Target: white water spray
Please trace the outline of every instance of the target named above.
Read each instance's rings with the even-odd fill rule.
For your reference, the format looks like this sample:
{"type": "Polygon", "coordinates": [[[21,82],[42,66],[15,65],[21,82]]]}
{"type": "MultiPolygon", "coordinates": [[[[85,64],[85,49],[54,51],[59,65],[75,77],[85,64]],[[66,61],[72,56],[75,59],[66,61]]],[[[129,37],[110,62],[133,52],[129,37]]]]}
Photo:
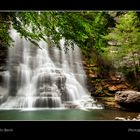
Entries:
{"type": "MultiPolygon", "coordinates": [[[[62,108],[71,107],[74,105],[78,107],[84,107],[83,100],[91,99],[87,89],[86,88],[86,76],[85,72],[83,68],[81,57],[80,50],[75,44],[74,47],[74,51],[70,46],[67,53],[65,53],[64,48],[64,38],[60,42],[60,49],[56,47],[50,46],[45,42],[40,40],[39,44],[40,48],[35,46],[31,43],[25,39],[21,39],[18,34],[12,30],[11,35],[15,41],[14,47],[9,48],[8,65],[10,77],[8,83],[8,87],[9,91],[7,100],[2,104],[1,103],[0,108],[62,108]]],[[[92,107],[99,108],[95,104],[93,105],[94,100],[92,98],[92,107]]]]}

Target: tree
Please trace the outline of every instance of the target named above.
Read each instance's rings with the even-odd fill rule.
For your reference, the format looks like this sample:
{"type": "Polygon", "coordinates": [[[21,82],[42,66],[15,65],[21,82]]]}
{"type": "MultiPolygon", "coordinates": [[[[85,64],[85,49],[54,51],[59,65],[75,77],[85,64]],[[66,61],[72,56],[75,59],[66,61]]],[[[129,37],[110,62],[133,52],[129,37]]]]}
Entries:
{"type": "Polygon", "coordinates": [[[11,21],[9,14],[10,16],[10,13],[3,12],[1,13],[0,14],[0,46],[6,46],[10,45],[10,44],[12,41],[11,37],[9,35],[9,30],[11,22],[10,24],[10,20],[11,21]]]}
{"type": "MultiPolygon", "coordinates": [[[[106,34],[107,32],[107,27],[111,20],[108,13],[104,12],[94,12],[88,11],[74,12],[61,11],[61,12],[56,11],[42,12],[36,11],[32,11],[34,12],[10,12],[0,13],[0,15],[4,18],[1,18],[4,22],[7,21],[11,24],[12,28],[16,29],[20,34],[20,35],[33,42],[37,41],[42,39],[46,41],[46,36],[51,38],[55,43],[58,43],[61,38],[63,37],[69,42],[73,42],[84,48],[95,45],[93,46],[96,48],[100,48],[105,41],[102,36],[106,34]],[[8,19],[5,18],[8,17],[8,19]]],[[[6,28],[8,32],[8,30],[10,28],[6,28]]]]}
{"type": "Polygon", "coordinates": [[[112,45],[112,47],[114,50],[114,52],[112,51],[114,58],[119,61],[118,66],[121,71],[123,71],[127,78],[131,79],[131,82],[133,78],[134,79],[139,83],[140,62],[140,40],[140,31],[139,27],[140,25],[140,21],[138,17],[138,14],[134,11],[128,11],[130,12],[125,12],[119,16],[118,17],[118,21],[116,24],[115,28],[111,29],[111,32],[105,38],[115,43],[115,44],[114,48],[112,45]]]}
{"type": "MultiPolygon", "coordinates": [[[[42,11],[44,12],[36,11],[33,11],[29,12],[10,12],[0,13],[0,15],[4,18],[0,18],[5,22],[5,18],[8,23],[6,27],[7,27],[3,34],[1,34],[1,36],[0,40],[3,42],[4,46],[9,46],[12,42],[12,40],[9,34],[8,34],[10,29],[13,28],[23,37],[30,41],[36,45],[38,45],[38,41],[43,39],[43,40],[47,42],[50,40],[55,44],[55,46],[59,47],[59,41],[63,38],[65,38],[65,44],[64,49],[67,51],[69,48],[75,46],[72,44],[76,44],[79,47],[81,48],[83,55],[87,61],[88,65],[96,65],[97,68],[93,69],[93,68],[90,70],[94,71],[95,69],[100,71],[99,72],[99,73],[103,73],[106,68],[105,64],[101,58],[101,53],[103,49],[103,47],[106,47],[107,43],[106,39],[103,37],[108,34],[108,27],[113,26],[114,26],[114,19],[110,16],[109,12],[97,11],[82,11],[78,12],[58,11],[42,11]]],[[[5,26],[4,24],[0,28],[3,32],[3,26],[5,26]]]]}

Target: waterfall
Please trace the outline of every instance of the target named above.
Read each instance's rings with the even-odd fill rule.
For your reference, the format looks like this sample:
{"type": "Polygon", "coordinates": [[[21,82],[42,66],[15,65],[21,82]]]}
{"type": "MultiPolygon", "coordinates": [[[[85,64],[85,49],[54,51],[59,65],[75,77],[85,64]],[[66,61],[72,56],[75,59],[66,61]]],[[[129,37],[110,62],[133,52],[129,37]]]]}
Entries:
{"type": "MultiPolygon", "coordinates": [[[[14,47],[9,47],[8,62],[8,68],[9,78],[7,87],[8,89],[8,96],[6,101],[0,105],[0,108],[62,108],[71,107],[71,105],[82,106],[83,101],[87,98],[91,100],[89,93],[86,87],[86,76],[85,72],[83,68],[80,50],[75,44],[73,49],[69,45],[69,50],[65,53],[64,46],[65,40],[61,38],[60,44],[60,48],[58,48],[54,45],[50,46],[50,44],[43,41],[39,41],[39,47],[36,46],[23,38],[20,38],[19,34],[15,31],[12,31],[11,34],[12,38],[15,40],[14,47]]],[[[92,103],[93,105],[94,99],[92,103]]],[[[95,108],[95,103],[94,106],[95,108]]]]}

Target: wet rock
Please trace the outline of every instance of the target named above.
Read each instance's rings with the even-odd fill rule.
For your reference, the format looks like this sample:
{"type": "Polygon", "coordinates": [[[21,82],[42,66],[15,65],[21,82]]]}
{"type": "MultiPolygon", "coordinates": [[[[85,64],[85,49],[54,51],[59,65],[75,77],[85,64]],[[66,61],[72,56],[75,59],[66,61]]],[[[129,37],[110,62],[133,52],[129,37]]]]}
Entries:
{"type": "Polygon", "coordinates": [[[130,109],[128,108],[136,110],[140,110],[140,92],[135,91],[131,90],[127,90],[129,91],[120,91],[116,92],[115,99],[116,102],[120,105],[124,107],[130,109]]]}
{"type": "Polygon", "coordinates": [[[8,96],[0,95],[0,104],[1,104],[6,101],[7,97],[8,96]]]}
{"type": "Polygon", "coordinates": [[[43,92],[39,94],[41,95],[39,96],[46,97],[44,96],[48,97],[52,97],[52,93],[50,92],[43,92]]]}
{"type": "Polygon", "coordinates": [[[120,120],[124,121],[127,120],[123,117],[115,117],[115,120],[120,120]]]}
{"type": "Polygon", "coordinates": [[[3,76],[3,72],[0,72],[0,85],[3,86],[4,80],[3,76]]]}
{"type": "Polygon", "coordinates": [[[131,120],[135,121],[138,119],[134,118],[131,120]]]}
{"type": "Polygon", "coordinates": [[[0,95],[0,105],[2,103],[3,97],[4,96],[0,95]]]}
{"type": "Polygon", "coordinates": [[[8,97],[7,91],[8,90],[2,87],[0,87],[0,104],[1,104],[7,100],[7,95],[8,97]]]}
{"type": "Polygon", "coordinates": [[[127,118],[123,117],[115,117],[115,121],[116,120],[129,121],[140,121],[140,114],[136,117],[132,118],[131,119],[129,115],[127,118]]]}
{"type": "Polygon", "coordinates": [[[52,108],[56,107],[60,107],[60,103],[61,105],[60,101],[52,97],[40,97],[36,98],[34,105],[34,107],[41,107],[41,108],[45,107],[52,108]]]}
{"type": "Polygon", "coordinates": [[[65,91],[65,87],[66,77],[61,73],[57,74],[59,73],[53,73],[51,76],[51,74],[49,75],[48,73],[44,74],[40,73],[39,78],[38,76],[37,87],[39,88],[40,92],[47,91],[52,91],[52,87],[53,89],[57,89],[56,88],[62,91],[62,93],[64,89],[65,91]],[[44,86],[45,84],[45,88],[44,86]]]}
{"type": "Polygon", "coordinates": [[[78,108],[78,105],[77,104],[73,104],[73,103],[68,102],[64,104],[65,108],[78,108]]]}
{"type": "Polygon", "coordinates": [[[98,103],[99,101],[99,103],[104,105],[104,108],[115,109],[121,109],[122,107],[118,104],[116,103],[114,97],[96,97],[97,101],[98,103]]]}
{"type": "Polygon", "coordinates": [[[136,118],[140,120],[140,113],[136,118]]]}
{"type": "Polygon", "coordinates": [[[4,47],[0,46],[0,71],[6,70],[5,69],[5,68],[7,60],[8,51],[8,47],[4,47]]]}

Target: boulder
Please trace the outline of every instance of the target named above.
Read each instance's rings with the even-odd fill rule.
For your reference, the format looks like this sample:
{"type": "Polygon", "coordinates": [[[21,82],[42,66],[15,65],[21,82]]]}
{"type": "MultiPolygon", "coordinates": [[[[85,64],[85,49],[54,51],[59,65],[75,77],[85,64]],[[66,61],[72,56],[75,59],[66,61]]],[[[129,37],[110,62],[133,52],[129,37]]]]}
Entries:
{"type": "Polygon", "coordinates": [[[135,91],[131,90],[126,90],[128,91],[120,91],[116,92],[115,97],[115,101],[122,106],[126,108],[136,110],[140,110],[140,92],[135,91]]]}
{"type": "Polygon", "coordinates": [[[78,106],[79,105],[75,104],[69,102],[67,102],[64,104],[65,108],[78,108],[78,106]]]}

